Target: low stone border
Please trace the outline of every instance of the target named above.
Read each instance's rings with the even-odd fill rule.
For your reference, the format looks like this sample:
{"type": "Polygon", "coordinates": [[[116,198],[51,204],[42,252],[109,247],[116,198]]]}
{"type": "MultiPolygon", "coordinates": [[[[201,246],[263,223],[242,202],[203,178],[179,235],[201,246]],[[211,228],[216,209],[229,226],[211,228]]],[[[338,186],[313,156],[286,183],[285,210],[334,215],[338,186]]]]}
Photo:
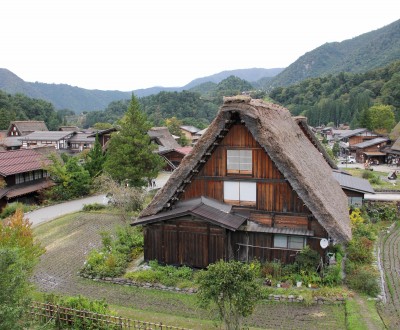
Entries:
{"type": "MultiPolygon", "coordinates": [[[[300,303],[304,302],[304,298],[300,295],[299,296],[291,295],[277,295],[271,294],[267,297],[269,301],[290,302],[296,303],[296,302],[300,303]]],[[[320,297],[315,297],[314,299],[314,303],[317,304],[344,304],[345,302],[345,298],[341,297],[332,298],[320,297]]]]}
{"type": "MultiPolygon", "coordinates": [[[[144,283],[136,282],[132,280],[124,278],[113,278],[109,277],[101,278],[97,278],[90,276],[86,276],[79,273],[79,276],[101,282],[117,284],[117,285],[132,286],[144,288],[148,288],[166,291],[173,292],[178,292],[190,294],[193,294],[197,292],[197,289],[193,288],[184,288],[170,287],[157,283],[144,283]]],[[[269,294],[267,301],[272,301],[300,303],[304,302],[304,298],[300,295],[299,296],[291,295],[279,295],[269,294]]],[[[346,298],[340,297],[332,298],[320,297],[314,297],[314,304],[344,304],[346,298]]]]}
{"type": "Polygon", "coordinates": [[[113,278],[109,277],[101,278],[96,278],[91,276],[87,276],[80,274],[79,275],[79,276],[97,281],[110,283],[127,286],[133,286],[137,287],[157,289],[160,290],[174,292],[179,292],[191,294],[198,292],[195,288],[184,288],[170,287],[157,283],[144,283],[136,282],[132,280],[124,278],[113,278]]]}

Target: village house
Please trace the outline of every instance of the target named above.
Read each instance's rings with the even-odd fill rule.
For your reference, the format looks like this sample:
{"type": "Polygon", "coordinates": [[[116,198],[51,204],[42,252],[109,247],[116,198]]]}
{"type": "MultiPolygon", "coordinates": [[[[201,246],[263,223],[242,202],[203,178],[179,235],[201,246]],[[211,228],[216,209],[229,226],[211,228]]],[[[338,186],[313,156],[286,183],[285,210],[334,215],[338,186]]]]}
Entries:
{"type": "Polygon", "coordinates": [[[77,133],[73,131],[36,131],[24,136],[19,139],[22,144],[22,148],[33,148],[46,146],[47,147],[53,147],[57,150],[65,150],[70,149],[70,144],[69,140],[77,133]]]}
{"type": "Polygon", "coordinates": [[[176,169],[179,165],[184,157],[191,151],[192,147],[181,147],[170,132],[167,127],[153,127],[147,132],[152,142],[156,144],[159,148],[155,151],[164,159],[165,163],[163,170],[168,171],[172,171],[176,169]]]}
{"type": "Polygon", "coordinates": [[[117,132],[118,130],[118,129],[114,127],[112,128],[106,129],[98,131],[87,136],[89,137],[96,138],[96,134],[98,136],[99,142],[103,150],[106,150],[107,148],[107,144],[108,142],[111,138],[112,133],[117,132]]]}
{"type": "Polygon", "coordinates": [[[19,149],[21,150],[6,151],[0,152],[0,211],[7,203],[15,201],[28,201],[35,197],[39,191],[50,187],[55,184],[48,177],[48,173],[44,168],[49,162],[46,156],[48,151],[39,150],[19,149]]]}
{"type": "Polygon", "coordinates": [[[226,260],[234,259],[243,261],[258,260],[279,260],[285,263],[293,262],[297,253],[307,245],[324,256],[325,252],[322,240],[331,244],[346,242],[351,239],[351,234],[347,198],[339,184],[333,177],[331,168],[285,108],[243,96],[224,98],[224,103],[214,120],[195,146],[190,154],[186,156],[165,185],[132,225],[144,225],[144,259],[148,261],[155,259],[162,263],[202,268],[221,259],[226,260]]]}
{"type": "Polygon", "coordinates": [[[193,144],[193,140],[196,140],[196,136],[195,135],[200,129],[194,126],[186,125],[182,125],[184,126],[180,126],[181,131],[184,135],[189,141],[190,146],[191,145],[193,144]]]}
{"type": "Polygon", "coordinates": [[[20,136],[24,136],[36,131],[48,131],[48,129],[44,121],[11,121],[9,127],[7,131],[7,136],[11,137],[20,136]]]}
{"type": "MultiPolygon", "coordinates": [[[[313,132],[307,123],[307,118],[300,116],[292,117],[298,125],[306,136],[314,146],[321,154],[327,163],[333,170],[333,176],[335,179],[341,186],[343,191],[346,195],[348,199],[348,203],[349,207],[360,207],[363,205],[365,194],[374,194],[375,192],[368,180],[360,178],[355,177],[345,172],[339,170],[337,165],[335,161],[333,161],[313,132]]],[[[363,143],[367,143],[367,141],[363,143]]]]}
{"type": "Polygon", "coordinates": [[[378,137],[373,139],[372,139],[359,143],[352,145],[355,152],[356,161],[360,163],[365,163],[365,162],[377,164],[382,164],[386,162],[386,153],[382,151],[384,150],[390,139],[382,137],[378,137]]]}

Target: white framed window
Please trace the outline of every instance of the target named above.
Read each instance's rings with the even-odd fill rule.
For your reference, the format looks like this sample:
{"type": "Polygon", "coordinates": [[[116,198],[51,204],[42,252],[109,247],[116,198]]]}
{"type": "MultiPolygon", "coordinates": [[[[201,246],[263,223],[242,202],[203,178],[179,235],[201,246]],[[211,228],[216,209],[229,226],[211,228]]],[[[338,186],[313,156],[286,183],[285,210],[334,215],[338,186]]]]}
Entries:
{"type": "Polygon", "coordinates": [[[275,234],[274,237],[274,247],[279,248],[283,248],[299,250],[303,249],[306,244],[306,237],[302,236],[291,236],[287,235],[275,234]]]}
{"type": "Polygon", "coordinates": [[[245,174],[252,174],[252,150],[247,150],[235,149],[233,150],[227,150],[227,173],[234,174],[232,173],[245,174]]]}
{"type": "Polygon", "coordinates": [[[230,181],[224,181],[224,201],[230,204],[241,205],[256,205],[256,195],[257,197],[256,188],[256,182],[230,181]]]}

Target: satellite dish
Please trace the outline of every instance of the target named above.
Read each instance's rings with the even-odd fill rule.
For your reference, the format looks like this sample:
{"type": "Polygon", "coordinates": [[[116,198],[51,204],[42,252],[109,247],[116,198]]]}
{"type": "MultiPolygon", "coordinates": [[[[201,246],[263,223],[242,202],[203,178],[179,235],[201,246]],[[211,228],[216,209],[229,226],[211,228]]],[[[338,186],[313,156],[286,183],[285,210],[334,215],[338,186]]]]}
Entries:
{"type": "Polygon", "coordinates": [[[324,249],[328,247],[329,243],[327,239],[324,238],[320,240],[320,245],[322,249],[324,249]]]}

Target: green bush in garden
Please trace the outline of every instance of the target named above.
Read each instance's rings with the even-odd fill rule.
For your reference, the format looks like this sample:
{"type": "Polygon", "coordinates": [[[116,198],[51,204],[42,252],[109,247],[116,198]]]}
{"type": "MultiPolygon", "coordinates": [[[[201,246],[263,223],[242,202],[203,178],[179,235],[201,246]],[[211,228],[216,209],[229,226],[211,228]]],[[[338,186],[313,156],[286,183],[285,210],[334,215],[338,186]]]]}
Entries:
{"type": "MultiPolygon", "coordinates": [[[[193,280],[193,270],[186,266],[179,267],[175,267],[170,265],[162,266],[158,262],[154,260],[149,262],[149,267],[150,268],[134,272],[130,272],[125,275],[126,278],[139,282],[144,283],[159,283],[166,286],[171,286],[186,287],[190,286],[188,282],[193,280]]],[[[193,281],[191,286],[194,285],[193,281]]]]}
{"type": "Polygon", "coordinates": [[[114,237],[109,233],[105,232],[100,233],[102,237],[102,249],[95,249],[90,252],[84,266],[80,272],[83,275],[101,278],[102,277],[115,277],[124,273],[128,263],[140,254],[143,249],[143,234],[140,227],[133,227],[128,225],[124,227],[117,227],[114,237]]]}

